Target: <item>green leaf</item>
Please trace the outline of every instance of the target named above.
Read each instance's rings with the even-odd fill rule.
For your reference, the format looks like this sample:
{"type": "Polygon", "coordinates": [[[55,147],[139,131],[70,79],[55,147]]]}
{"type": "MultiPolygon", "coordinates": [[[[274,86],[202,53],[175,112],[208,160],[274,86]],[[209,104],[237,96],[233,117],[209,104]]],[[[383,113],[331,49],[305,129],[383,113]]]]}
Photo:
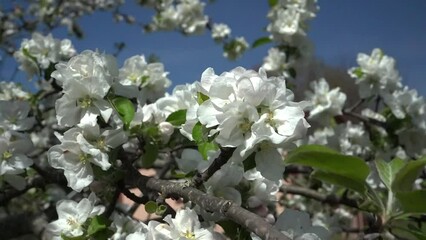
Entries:
{"type": "Polygon", "coordinates": [[[255,156],[256,153],[255,152],[250,155],[243,161],[244,171],[245,172],[252,169],[256,167],[255,156]]]}
{"type": "Polygon", "coordinates": [[[394,234],[397,238],[397,239],[418,240],[426,240],[426,227],[425,223],[420,226],[413,226],[414,221],[406,220],[398,220],[396,221],[392,221],[392,223],[390,227],[392,230],[392,234],[394,234]]]}
{"type": "Polygon", "coordinates": [[[113,99],[112,100],[113,106],[115,110],[116,110],[124,124],[126,130],[127,129],[128,129],[132,120],[133,120],[135,113],[135,108],[133,104],[129,99],[122,97],[117,97],[113,99]]]}
{"type": "Polygon", "coordinates": [[[391,186],[397,172],[404,166],[405,162],[404,160],[398,158],[394,158],[391,162],[388,163],[383,160],[379,160],[381,159],[375,161],[376,167],[378,171],[380,177],[383,182],[388,189],[391,189],[391,186]]]}
{"type": "Polygon", "coordinates": [[[110,238],[115,232],[110,229],[107,228],[92,235],[93,239],[97,240],[110,239],[110,238]]]}
{"type": "Polygon", "coordinates": [[[271,8],[275,6],[278,2],[278,0],[268,0],[269,7],[271,7],[271,8]]]}
{"type": "Polygon", "coordinates": [[[208,155],[208,151],[213,150],[218,150],[219,148],[217,144],[213,142],[200,142],[202,143],[198,143],[198,149],[202,156],[204,160],[207,160],[208,155]]]}
{"type": "Polygon", "coordinates": [[[355,69],[351,72],[354,74],[355,74],[358,79],[362,78],[364,74],[361,68],[359,67],[355,69]]]}
{"type": "Polygon", "coordinates": [[[158,152],[159,150],[157,145],[153,143],[149,142],[147,143],[146,143],[144,147],[144,151],[145,151],[142,157],[142,166],[145,168],[150,168],[158,157],[158,152]]]}
{"type": "Polygon", "coordinates": [[[156,210],[155,213],[155,214],[160,216],[164,214],[164,213],[167,209],[168,208],[164,205],[159,205],[156,210]]]}
{"type": "Polygon", "coordinates": [[[172,113],[167,117],[166,121],[170,123],[174,126],[179,126],[185,123],[186,121],[186,115],[187,111],[186,109],[182,109],[177,111],[176,111],[172,113]]]}
{"type": "Polygon", "coordinates": [[[426,198],[426,190],[415,190],[417,191],[402,192],[398,192],[396,193],[396,197],[399,201],[402,207],[402,208],[405,212],[418,213],[426,213],[426,206],[425,202],[426,198]]]}
{"type": "Polygon", "coordinates": [[[356,182],[355,184],[360,185],[364,184],[366,179],[369,174],[370,170],[368,166],[363,159],[356,157],[343,155],[338,152],[323,146],[317,145],[304,145],[290,152],[285,162],[288,164],[299,164],[311,167],[326,173],[343,176],[346,178],[356,182]]]}
{"type": "Polygon", "coordinates": [[[103,215],[92,217],[87,230],[87,234],[90,236],[94,234],[103,230],[107,229],[108,227],[111,223],[111,221],[104,216],[103,215]]]}
{"type": "Polygon", "coordinates": [[[225,232],[225,234],[229,239],[238,240],[251,240],[250,233],[243,228],[239,225],[229,220],[223,220],[217,223],[222,227],[225,232]]]}
{"type": "Polygon", "coordinates": [[[311,175],[311,177],[319,180],[333,184],[347,188],[358,192],[363,193],[367,190],[364,182],[354,181],[353,179],[345,177],[346,176],[331,173],[327,173],[319,170],[316,171],[314,171],[311,175]]]}
{"type": "Polygon", "coordinates": [[[199,105],[200,103],[200,105],[205,101],[209,99],[209,97],[200,92],[197,92],[197,101],[199,105]]]}
{"type": "Polygon", "coordinates": [[[252,47],[253,48],[260,47],[258,46],[264,45],[273,41],[272,40],[270,37],[266,36],[267,37],[262,37],[257,39],[253,42],[252,47]]]}
{"type": "Polygon", "coordinates": [[[87,237],[83,235],[84,236],[70,237],[69,237],[63,234],[61,234],[61,238],[64,240],[85,240],[89,239],[87,237]]]}
{"type": "Polygon", "coordinates": [[[204,134],[204,126],[199,122],[197,122],[192,131],[192,136],[195,142],[197,143],[204,142],[206,138],[206,136],[208,135],[204,134]]]}
{"type": "Polygon", "coordinates": [[[145,211],[150,214],[155,214],[157,210],[158,204],[156,202],[152,201],[148,201],[145,205],[145,211]]]}
{"type": "Polygon", "coordinates": [[[420,174],[426,164],[426,158],[422,158],[417,160],[411,161],[405,164],[397,173],[395,177],[391,187],[394,192],[406,191],[410,191],[412,189],[414,181],[415,181],[420,174]]]}

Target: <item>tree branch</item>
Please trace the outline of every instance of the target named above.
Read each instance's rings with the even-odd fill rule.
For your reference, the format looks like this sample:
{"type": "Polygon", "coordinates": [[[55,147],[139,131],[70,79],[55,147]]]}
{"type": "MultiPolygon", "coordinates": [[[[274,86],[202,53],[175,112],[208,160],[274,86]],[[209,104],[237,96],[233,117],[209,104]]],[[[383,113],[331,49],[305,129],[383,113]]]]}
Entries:
{"type": "Polygon", "coordinates": [[[208,168],[207,170],[202,173],[199,173],[193,177],[192,182],[193,185],[197,188],[203,184],[206,181],[217,171],[225,164],[226,164],[228,160],[232,157],[233,153],[235,150],[235,148],[221,148],[221,151],[219,155],[212,163],[208,168]]]}
{"type": "Polygon", "coordinates": [[[340,204],[359,209],[359,207],[356,201],[352,199],[349,199],[345,197],[339,197],[333,194],[329,195],[325,195],[318,192],[314,190],[306,188],[290,185],[283,185],[280,190],[285,193],[300,195],[318,201],[332,205],[338,205],[340,204]]]}
{"type": "Polygon", "coordinates": [[[209,195],[197,189],[184,184],[170,181],[151,178],[147,179],[147,177],[141,175],[142,182],[146,182],[146,187],[161,193],[166,196],[177,196],[181,197],[186,201],[190,201],[198,205],[204,209],[211,212],[218,212],[222,214],[227,218],[242,226],[251,232],[253,232],[263,239],[273,240],[278,239],[290,240],[287,237],[274,227],[259,216],[239,206],[231,201],[209,195]]]}

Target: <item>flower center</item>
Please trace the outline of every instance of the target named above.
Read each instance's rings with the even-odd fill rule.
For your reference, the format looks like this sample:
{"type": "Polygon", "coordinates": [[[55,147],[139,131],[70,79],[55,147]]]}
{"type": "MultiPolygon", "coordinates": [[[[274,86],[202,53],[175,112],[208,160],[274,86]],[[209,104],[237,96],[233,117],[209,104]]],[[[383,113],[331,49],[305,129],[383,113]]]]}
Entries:
{"type": "Polygon", "coordinates": [[[11,151],[7,151],[3,152],[2,156],[2,160],[6,160],[10,159],[13,155],[11,151]]]}
{"type": "Polygon", "coordinates": [[[185,231],[187,232],[182,233],[182,236],[186,238],[186,239],[195,240],[196,238],[195,239],[195,234],[189,230],[185,231]]]}
{"type": "Polygon", "coordinates": [[[78,102],[81,108],[86,109],[84,108],[89,108],[93,103],[93,99],[91,97],[87,96],[86,96],[83,98],[78,99],[78,102]]]}
{"type": "Polygon", "coordinates": [[[107,150],[107,146],[105,140],[106,139],[102,137],[100,138],[96,141],[96,147],[101,150],[107,150]]]}
{"type": "Polygon", "coordinates": [[[68,217],[66,220],[67,224],[70,226],[71,226],[72,229],[75,229],[80,227],[80,224],[76,221],[77,220],[71,217],[68,217]]]}
{"type": "Polygon", "coordinates": [[[90,161],[91,157],[89,154],[87,154],[83,153],[79,155],[79,159],[81,163],[82,162],[84,164],[85,164],[90,161]]]}

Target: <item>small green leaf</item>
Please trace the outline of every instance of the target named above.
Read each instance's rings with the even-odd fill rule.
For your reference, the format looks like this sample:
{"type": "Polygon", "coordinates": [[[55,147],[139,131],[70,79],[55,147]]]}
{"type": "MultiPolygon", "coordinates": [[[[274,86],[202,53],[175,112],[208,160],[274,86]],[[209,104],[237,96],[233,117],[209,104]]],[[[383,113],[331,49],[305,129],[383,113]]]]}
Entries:
{"type": "Polygon", "coordinates": [[[198,143],[198,149],[202,156],[204,160],[207,160],[208,154],[208,152],[212,150],[214,151],[219,149],[218,145],[216,143],[212,142],[200,142],[202,143],[198,143]]]}
{"type": "Polygon", "coordinates": [[[363,159],[356,157],[343,155],[338,152],[326,147],[318,145],[304,145],[290,152],[285,162],[288,164],[299,164],[312,167],[325,173],[330,173],[335,175],[339,175],[357,182],[360,185],[364,184],[366,179],[370,172],[370,169],[363,159]]]}
{"type": "Polygon", "coordinates": [[[278,0],[268,0],[269,7],[271,7],[271,8],[275,6],[278,2],[278,0]]]}
{"type": "Polygon", "coordinates": [[[131,121],[133,120],[135,113],[135,108],[133,104],[129,99],[122,97],[117,97],[113,99],[112,100],[113,106],[115,110],[116,110],[124,124],[126,130],[130,125],[131,121]]]}
{"type": "Polygon", "coordinates": [[[87,231],[87,233],[89,236],[101,231],[107,229],[108,227],[111,223],[111,221],[104,216],[100,215],[101,216],[96,216],[92,218],[89,224],[87,231]]]}
{"type": "Polygon", "coordinates": [[[420,174],[426,164],[426,158],[422,158],[417,160],[411,161],[405,164],[396,174],[393,182],[391,187],[394,192],[406,191],[410,191],[412,189],[414,181],[415,181],[420,174]]]}
{"type": "Polygon", "coordinates": [[[192,136],[194,140],[197,143],[206,141],[205,140],[205,135],[203,130],[204,128],[201,124],[200,122],[197,122],[195,126],[193,128],[192,132],[192,136]]]}
{"type": "Polygon", "coordinates": [[[160,216],[164,214],[164,213],[167,209],[168,208],[164,205],[159,205],[156,210],[155,214],[160,216]]]}
{"type": "Polygon", "coordinates": [[[256,167],[255,157],[256,153],[253,153],[249,156],[243,161],[244,171],[245,172],[252,169],[256,167]]]}
{"type": "Polygon", "coordinates": [[[69,237],[63,234],[61,234],[61,238],[64,240],[87,240],[88,238],[83,235],[84,236],[70,237],[69,237]]]}
{"type": "Polygon", "coordinates": [[[236,223],[233,222],[229,220],[223,220],[217,223],[223,228],[224,232],[225,230],[225,234],[229,239],[238,240],[248,240],[252,239],[249,232],[247,231],[242,227],[236,223]]]}
{"type": "Polygon", "coordinates": [[[415,190],[417,191],[403,192],[398,192],[396,193],[396,197],[399,201],[402,207],[402,208],[405,212],[418,213],[426,213],[426,206],[425,202],[426,198],[426,190],[415,190]]]}
{"type": "Polygon", "coordinates": [[[179,126],[185,123],[186,121],[186,115],[187,111],[186,109],[182,109],[177,111],[176,111],[172,113],[167,117],[166,121],[170,123],[174,126],[179,126]]]}
{"type": "Polygon", "coordinates": [[[158,204],[156,202],[152,201],[148,201],[145,205],[145,211],[150,214],[155,214],[157,210],[158,204]]]}
{"type": "Polygon", "coordinates": [[[144,149],[145,151],[142,157],[142,166],[145,168],[150,168],[158,157],[158,150],[159,150],[157,145],[149,142],[145,144],[144,149]]]}
{"type": "Polygon", "coordinates": [[[361,68],[359,67],[352,71],[353,73],[354,74],[355,74],[358,79],[362,78],[364,74],[361,68]]]}
{"type": "Polygon", "coordinates": [[[110,238],[115,232],[110,229],[106,228],[108,229],[104,229],[101,231],[97,232],[94,234],[93,234],[91,239],[99,240],[106,239],[110,239],[110,238]]]}
{"type": "Polygon", "coordinates": [[[199,105],[200,103],[200,105],[205,101],[209,99],[209,97],[200,92],[197,92],[197,101],[199,105]]]}
{"type": "Polygon", "coordinates": [[[322,171],[317,171],[312,172],[311,177],[325,182],[326,182],[356,191],[357,192],[363,193],[367,190],[366,189],[365,183],[360,182],[358,181],[354,181],[353,179],[345,177],[346,176],[331,173],[327,173],[322,171]]]}
{"type": "Polygon", "coordinates": [[[272,40],[270,37],[266,36],[267,37],[262,37],[257,39],[253,42],[252,47],[253,48],[260,47],[258,46],[264,45],[273,41],[272,40]]]}
{"type": "Polygon", "coordinates": [[[380,159],[375,161],[376,166],[380,177],[383,182],[388,189],[391,189],[391,186],[397,172],[404,166],[405,162],[404,160],[398,158],[394,158],[391,162],[388,163],[380,159]]]}

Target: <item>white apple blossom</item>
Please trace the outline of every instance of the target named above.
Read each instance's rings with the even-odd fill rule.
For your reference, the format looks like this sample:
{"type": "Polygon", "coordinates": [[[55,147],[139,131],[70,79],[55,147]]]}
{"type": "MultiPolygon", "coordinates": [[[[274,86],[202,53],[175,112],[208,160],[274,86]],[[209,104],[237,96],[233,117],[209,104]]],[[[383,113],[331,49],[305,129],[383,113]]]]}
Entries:
{"type": "Polygon", "coordinates": [[[329,142],[329,138],[333,137],[335,133],[333,129],[328,127],[326,127],[322,129],[317,129],[313,134],[309,136],[308,140],[308,144],[327,145],[329,142]]]}
{"type": "Polygon", "coordinates": [[[426,104],[423,97],[418,95],[417,91],[414,89],[409,89],[408,87],[404,87],[403,89],[395,91],[389,99],[385,98],[385,103],[389,106],[393,113],[397,118],[402,119],[409,117],[413,124],[417,127],[424,129],[426,129],[426,104]]]}
{"type": "Polygon", "coordinates": [[[155,229],[161,233],[167,236],[171,239],[188,240],[214,240],[211,226],[208,228],[203,228],[199,220],[198,221],[198,216],[194,210],[187,208],[177,211],[176,215],[173,219],[169,214],[164,219],[169,225],[162,224],[157,226],[155,229]]]}
{"type": "Polygon", "coordinates": [[[271,203],[275,203],[277,200],[277,193],[279,190],[280,185],[281,187],[282,181],[280,180],[276,182],[271,181],[262,176],[261,172],[260,172],[255,168],[249,170],[244,173],[244,179],[249,180],[250,188],[249,193],[250,197],[247,200],[247,204],[249,208],[256,208],[262,205],[267,205],[271,203]]]}
{"type": "Polygon", "coordinates": [[[315,17],[315,13],[318,9],[316,4],[317,0],[299,0],[295,1],[283,0],[279,0],[275,6],[273,6],[267,15],[271,22],[267,27],[267,31],[270,32],[274,40],[281,42],[283,41],[292,44],[296,43],[294,37],[299,35],[302,36],[306,35],[305,31],[307,25],[306,21],[314,17],[315,17]]]}
{"type": "MultiPolygon", "coordinates": [[[[33,145],[31,141],[28,136],[17,132],[4,132],[0,138],[0,177],[15,188],[19,190],[25,189],[26,182],[24,178],[20,174],[24,173],[27,168],[33,164],[33,160],[27,157],[27,155],[33,149],[33,145]]],[[[1,185],[1,179],[0,182],[1,185]]]]}
{"type": "Polygon", "coordinates": [[[147,231],[147,226],[143,223],[139,221],[137,221],[133,219],[128,216],[125,216],[117,213],[113,213],[112,218],[113,222],[111,226],[114,232],[114,234],[108,239],[113,240],[119,240],[140,239],[144,239],[146,231],[147,231]],[[141,238],[136,238],[136,237],[140,237],[141,238]]]}
{"type": "Polygon", "coordinates": [[[63,60],[67,60],[73,56],[76,52],[70,40],[66,39],[62,40],[54,39],[51,34],[44,36],[39,33],[34,32],[31,39],[25,39],[22,41],[20,49],[14,53],[14,56],[20,64],[20,69],[27,73],[28,78],[32,78],[32,75],[39,74],[40,70],[45,70],[51,65],[63,60]]]}
{"type": "Polygon", "coordinates": [[[306,102],[294,103],[292,91],[286,89],[284,78],[267,78],[265,71],[261,69],[257,72],[239,67],[229,72],[225,72],[218,77],[211,68],[203,72],[201,81],[197,90],[208,97],[199,107],[197,111],[198,120],[208,128],[215,128],[209,133],[216,136],[215,141],[225,147],[236,147],[235,159],[243,160],[255,151],[257,153],[256,157],[257,169],[262,172],[263,176],[274,181],[281,177],[284,167],[281,156],[274,147],[279,146],[288,148],[295,140],[303,138],[309,125],[305,119],[303,109],[307,106],[306,102]],[[255,149],[261,143],[262,147],[255,149]]]}
{"type": "Polygon", "coordinates": [[[127,137],[122,130],[107,130],[100,133],[98,126],[92,127],[87,125],[84,129],[77,128],[73,128],[65,132],[63,136],[57,135],[61,143],[50,148],[48,152],[48,160],[50,165],[54,168],[59,169],[63,169],[69,185],[74,191],[80,191],[85,187],[92,183],[94,179],[92,163],[105,171],[111,167],[108,154],[109,150],[115,148],[124,143],[127,139],[127,137]]]}
{"type": "Polygon", "coordinates": [[[162,1],[159,7],[158,3],[155,4],[158,11],[157,15],[153,18],[152,22],[147,28],[152,31],[159,30],[171,30],[176,29],[181,31],[185,34],[198,34],[202,33],[206,27],[208,20],[207,16],[204,15],[204,6],[206,5],[198,0],[181,0],[177,1],[162,1]]]}
{"type": "Polygon", "coordinates": [[[286,208],[283,213],[279,215],[277,220],[274,226],[281,230],[285,235],[291,239],[298,240],[325,240],[330,238],[329,233],[326,229],[320,226],[312,226],[311,220],[308,213],[286,208]]]}
{"type": "Polygon", "coordinates": [[[230,36],[231,32],[231,30],[228,25],[222,23],[216,24],[215,22],[212,26],[211,34],[212,38],[216,41],[221,41],[230,36]]]}
{"type": "Polygon", "coordinates": [[[66,63],[60,63],[56,65],[56,70],[51,75],[62,85],[64,94],[60,99],[58,99],[55,106],[57,115],[57,119],[60,126],[73,126],[77,124],[84,125],[88,124],[94,126],[97,122],[97,116],[101,115],[106,123],[114,110],[104,98],[108,92],[112,83],[118,75],[118,71],[115,60],[111,55],[100,54],[100,53],[87,50],[72,58],[66,63]]]}
{"type": "Polygon", "coordinates": [[[171,81],[167,77],[168,73],[164,71],[164,67],[162,63],[147,63],[143,55],[137,55],[127,59],[124,63],[124,65],[119,71],[119,83],[124,86],[121,90],[119,86],[116,93],[130,98],[137,97],[141,103],[144,103],[146,99],[153,102],[164,95],[166,89],[171,85],[171,81]]]}
{"type": "Polygon", "coordinates": [[[236,37],[236,38],[231,40],[231,41],[226,43],[224,46],[224,51],[223,56],[231,60],[234,60],[238,58],[249,48],[249,44],[248,43],[244,37],[236,37]]]}
{"type": "Polygon", "coordinates": [[[349,69],[349,74],[356,79],[355,83],[359,86],[359,94],[361,98],[367,98],[375,94],[379,94],[380,96],[385,97],[401,87],[401,79],[398,72],[395,68],[395,61],[393,58],[386,55],[378,48],[372,50],[371,57],[363,53],[358,54],[357,62],[360,66],[349,69]]]}
{"type": "Polygon", "coordinates": [[[95,206],[96,197],[93,192],[88,198],[84,198],[78,203],[74,201],[70,200],[64,200],[58,202],[56,207],[58,215],[58,219],[54,221],[47,225],[46,230],[52,234],[54,239],[61,239],[61,235],[68,237],[75,237],[82,236],[85,231],[87,226],[85,226],[86,222],[91,218],[99,215],[104,212],[105,208],[104,206],[95,206]]]}
{"type": "Polygon", "coordinates": [[[1,83],[0,81],[0,100],[7,100],[5,101],[12,100],[27,100],[29,99],[31,95],[27,92],[22,89],[22,86],[14,82],[6,82],[2,81],[1,83]]]}
{"type": "Polygon", "coordinates": [[[288,67],[290,63],[287,62],[287,57],[285,53],[286,52],[281,51],[277,48],[272,48],[268,50],[268,56],[267,56],[263,59],[263,63],[262,68],[263,68],[269,73],[278,74],[278,75],[283,73],[284,71],[288,70],[288,67]]]}
{"type": "Polygon", "coordinates": [[[21,131],[28,130],[32,128],[35,122],[35,117],[27,117],[31,109],[30,104],[26,101],[4,101],[0,100],[0,128],[4,131],[8,130],[21,131]]]}
{"type": "Polygon", "coordinates": [[[239,205],[242,203],[241,193],[235,188],[240,182],[243,178],[244,170],[242,164],[236,164],[231,161],[224,165],[210,177],[208,181],[204,183],[208,193],[215,196],[230,200],[239,205]]]}
{"type": "Polygon", "coordinates": [[[314,92],[306,91],[307,100],[311,101],[313,105],[308,118],[322,119],[332,117],[342,114],[342,109],[345,103],[346,99],[346,95],[340,91],[339,87],[330,90],[329,86],[327,82],[324,78],[319,79],[321,80],[311,82],[311,88],[314,92]]]}

